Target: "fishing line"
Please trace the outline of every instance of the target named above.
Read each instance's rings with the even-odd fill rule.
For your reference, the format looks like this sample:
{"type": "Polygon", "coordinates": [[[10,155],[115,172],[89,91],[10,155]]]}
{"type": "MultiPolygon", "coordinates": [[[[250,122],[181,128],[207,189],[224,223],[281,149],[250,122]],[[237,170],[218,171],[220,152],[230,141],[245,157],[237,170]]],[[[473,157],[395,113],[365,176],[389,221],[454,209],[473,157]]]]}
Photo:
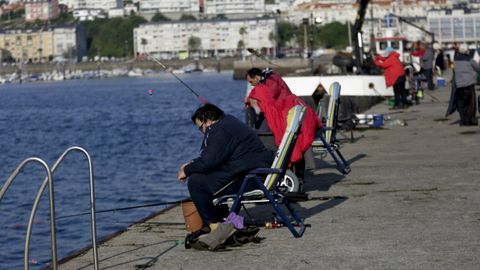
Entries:
{"type": "MultiPolygon", "coordinates": [[[[179,201],[163,202],[140,205],[126,207],[118,208],[108,209],[96,211],[95,213],[100,213],[113,212],[127,210],[133,209],[150,207],[157,206],[168,205],[175,204],[179,204],[186,201],[187,200],[177,200],[179,201]]],[[[68,215],[57,217],[56,216],[56,220],[68,218],[81,216],[85,215],[89,215],[91,214],[90,210],[89,212],[86,212],[68,215]]]]}
{"type": "Polygon", "coordinates": [[[170,70],[157,58],[153,56],[146,52],[144,52],[145,54],[161,66],[164,70],[172,75],[181,83],[192,93],[204,104],[205,104],[209,103],[186,83],[180,78],[176,75],[170,70]]]}
{"type": "Polygon", "coordinates": [[[263,60],[264,61],[265,61],[271,65],[274,66],[281,68],[282,68],[282,67],[270,61],[269,59],[265,58],[265,56],[261,55],[258,51],[252,48],[247,48],[247,51],[263,60]]]}

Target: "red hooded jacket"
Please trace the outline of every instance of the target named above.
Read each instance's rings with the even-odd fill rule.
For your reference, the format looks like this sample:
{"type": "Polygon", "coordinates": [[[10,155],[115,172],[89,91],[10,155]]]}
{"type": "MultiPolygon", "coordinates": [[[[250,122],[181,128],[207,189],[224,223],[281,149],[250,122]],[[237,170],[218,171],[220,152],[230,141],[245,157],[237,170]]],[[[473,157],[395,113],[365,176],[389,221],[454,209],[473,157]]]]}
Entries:
{"type": "Polygon", "coordinates": [[[276,100],[285,98],[287,96],[292,94],[292,93],[287,85],[281,77],[277,74],[273,72],[267,78],[264,83],[267,87],[268,91],[272,93],[271,94],[272,98],[276,100]]]}
{"type": "Polygon", "coordinates": [[[399,53],[392,51],[387,57],[383,57],[378,54],[374,59],[374,64],[383,69],[387,87],[393,86],[398,78],[403,75],[405,75],[405,71],[402,63],[399,58],[399,53]]]}
{"type": "Polygon", "coordinates": [[[282,91],[275,91],[275,89],[271,89],[271,84],[268,83],[269,79],[264,83],[259,83],[253,88],[248,97],[256,100],[261,111],[263,112],[268,125],[274,136],[275,142],[277,146],[280,145],[286,127],[287,117],[287,113],[289,109],[296,105],[302,105],[306,107],[306,114],[301,128],[301,132],[298,138],[290,160],[291,164],[302,159],[303,155],[310,147],[314,140],[317,129],[322,127],[321,121],[317,116],[312,108],[308,106],[305,102],[295,95],[291,93],[284,81],[278,76],[277,84],[286,86],[282,91]],[[279,94],[277,99],[274,98],[276,92],[279,94]]]}

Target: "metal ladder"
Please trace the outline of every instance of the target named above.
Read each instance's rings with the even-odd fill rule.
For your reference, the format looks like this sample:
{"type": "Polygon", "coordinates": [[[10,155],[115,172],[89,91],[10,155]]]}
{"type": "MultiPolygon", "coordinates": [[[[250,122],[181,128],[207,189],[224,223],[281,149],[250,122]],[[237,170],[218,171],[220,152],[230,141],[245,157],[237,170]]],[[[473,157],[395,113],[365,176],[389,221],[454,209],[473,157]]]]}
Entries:
{"type": "Polygon", "coordinates": [[[24,167],[29,163],[37,162],[43,166],[47,175],[38,191],[31,211],[26,233],[24,255],[24,269],[29,270],[29,256],[30,240],[33,222],[42,195],[47,185],[49,186],[49,200],[50,220],[52,260],[52,266],[53,270],[57,270],[57,258],[56,235],[55,210],[54,195],[53,174],[68,154],[69,154],[75,151],[81,152],[87,159],[89,169],[90,191],[91,228],[94,265],[94,269],[98,270],[98,256],[97,247],[96,226],[95,201],[93,166],[91,158],[88,152],[84,149],[78,146],[74,146],[65,150],[50,169],[46,162],[37,157],[30,157],[21,162],[15,170],[10,176],[0,191],[0,203],[4,196],[4,195],[14,180],[24,167]]]}

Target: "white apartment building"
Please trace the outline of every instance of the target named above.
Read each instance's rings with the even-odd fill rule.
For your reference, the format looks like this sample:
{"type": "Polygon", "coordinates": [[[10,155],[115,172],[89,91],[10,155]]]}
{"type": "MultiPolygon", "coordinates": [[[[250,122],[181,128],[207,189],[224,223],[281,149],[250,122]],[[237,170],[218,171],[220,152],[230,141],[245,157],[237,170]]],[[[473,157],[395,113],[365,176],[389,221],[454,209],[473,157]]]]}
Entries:
{"type": "MultiPolygon", "coordinates": [[[[398,22],[397,19],[393,19],[393,25],[389,26],[385,25],[385,17],[389,14],[394,14],[407,19],[411,22],[428,30],[426,18],[428,11],[434,8],[444,8],[451,7],[451,3],[445,0],[420,1],[422,0],[377,1],[373,0],[369,4],[365,14],[365,18],[362,29],[363,33],[363,42],[367,48],[372,41],[371,37],[378,38],[383,38],[393,33],[396,37],[404,37],[408,40],[428,40],[430,37],[423,32],[405,23],[398,22]]],[[[319,17],[324,24],[335,22],[348,23],[353,24],[358,12],[358,4],[354,1],[340,1],[320,0],[315,2],[310,1],[300,4],[292,11],[287,14],[286,18],[293,23],[300,24],[304,18],[314,18],[319,17]]]]}
{"type": "MultiPolygon", "coordinates": [[[[345,23],[347,22],[354,23],[358,10],[358,5],[353,1],[320,1],[316,2],[304,3],[296,6],[295,10],[289,13],[288,16],[291,21],[297,23],[301,23],[303,18],[309,18],[311,13],[315,17],[320,17],[324,23],[339,22],[345,23]]],[[[428,11],[434,8],[446,8],[452,6],[445,0],[426,1],[418,0],[411,0],[395,1],[373,1],[368,5],[365,16],[365,19],[371,19],[372,15],[374,19],[381,19],[388,14],[392,13],[398,16],[407,17],[426,17],[428,11]]]]}
{"type": "Polygon", "coordinates": [[[82,9],[78,8],[80,9],[75,9],[73,12],[73,16],[74,18],[79,20],[80,21],[92,21],[96,19],[97,18],[103,19],[107,18],[107,14],[104,9],[98,9],[100,8],[94,9],[82,9]]]}
{"type": "Polygon", "coordinates": [[[134,29],[133,38],[135,55],[140,55],[145,52],[160,58],[165,59],[175,57],[189,52],[189,38],[194,37],[199,38],[201,42],[198,49],[200,56],[234,56],[240,48],[239,45],[243,43],[243,48],[265,49],[271,50],[275,47],[275,43],[270,38],[272,33],[276,33],[276,23],[274,18],[258,18],[254,19],[240,19],[224,20],[169,22],[143,24],[134,29]]]}
{"type": "Polygon", "coordinates": [[[149,12],[153,12],[158,11],[164,13],[168,13],[177,12],[182,13],[199,12],[200,8],[200,0],[140,0],[139,2],[140,6],[140,11],[149,12]]]}
{"type": "Polygon", "coordinates": [[[67,59],[72,59],[80,61],[82,57],[87,55],[86,33],[84,28],[81,24],[74,26],[58,26],[54,28],[54,54],[56,61],[67,59]]]}
{"type": "Polygon", "coordinates": [[[75,9],[78,5],[79,0],[58,0],[59,4],[62,4],[68,7],[69,10],[71,10],[75,9]]]}
{"type": "Polygon", "coordinates": [[[480,13],[465,13],[465,10],[461,9],[456,9],[452,10],[433,10],[427,15],[428,27],[431,32],[435,33],[435,38],[439,43],[446,44],[450,44],[454,42],[460,43],[477,44],[480,40],[480,13]]]}
{"type": "Polygon", "coordinates": [[[214,14],[222,14],[255,13],[259,13],[261,14],[265,12],[265,0],[204,0],[204,13],[209,15],[214,14]]]}
{"type": "Polygon", "coordinates": [[[279,10],[282,13],[288,13],[288,11],[292,10],[292,7],[294,7],[296,1],[294,0],[274,0],[276,1],[272,4],[269,4],[265,3],[265,12],[278,13],[279,10]]]}
{"type": "Polygon", "coordinates": [[[63,4],[67,6],[69,10],[78,9],[102,9],[107,10],[116,8],[121,7],[123,7],[123,1],[121,0],[59,0],[59,4],[63,4]]]}
{"type": "Polygon", "coordinates": [[[24,2],[25,6],[25,20],[28,22],[32,22],[36,20],[40,20],[44,21],[54,19],[58,17],[60,13],[59,14],[58,0],[27,0],[24,2]]]}

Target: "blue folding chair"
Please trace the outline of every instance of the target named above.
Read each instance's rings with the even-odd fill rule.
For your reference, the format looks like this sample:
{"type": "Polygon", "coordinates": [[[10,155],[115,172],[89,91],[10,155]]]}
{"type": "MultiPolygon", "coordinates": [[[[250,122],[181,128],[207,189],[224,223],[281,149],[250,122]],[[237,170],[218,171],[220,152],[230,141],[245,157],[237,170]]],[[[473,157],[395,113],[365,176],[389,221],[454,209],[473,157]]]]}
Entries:
{"type": "Polygon", "coordinates": [[[227,195],[216,199],[213,204],[224,204],[230,199],[234,198],[234,202],[229,211],[238,214],[242,205],[250,203],[269,202],[280,219],[280,221],[288,227],[294,237],[301,237],[305,230],[305,225],[288,201],[287,195],[288,191],[286,187],[279,185],[279,181],[284,178],[289,162],[292,153],[304,118],[305,111],[305,107],[298,105],[289,110],[287,118],[287,127],[273,162],[270,168],[258,168],[251,171],[244,178],[239,192],[235,195],[227,195]],[[248,181],[254,181],[260,189],[248,192],[245,192],[248,181]],[[280,206],[282,203],[290,213],[291,219],[287,214],[280,206]]]}
{"type": "Polygon", "coordinates": [[[312,145],[312,149],[315,154],[321,158],[323,158],[329,153],[332,157],[337,165],[337,169],[343,174],[348,174],[351,170],[349,163],[345,159],[339,150],[340,146],[336,139],[337,122],[338,118],[338,113],[340,101],[340,93],[341,87],[338,82],[334,82],[330,87],[329,92],[330,97],[329,102],[326,120],[323,130],[318,134],[316,139],[312,145]]]}

